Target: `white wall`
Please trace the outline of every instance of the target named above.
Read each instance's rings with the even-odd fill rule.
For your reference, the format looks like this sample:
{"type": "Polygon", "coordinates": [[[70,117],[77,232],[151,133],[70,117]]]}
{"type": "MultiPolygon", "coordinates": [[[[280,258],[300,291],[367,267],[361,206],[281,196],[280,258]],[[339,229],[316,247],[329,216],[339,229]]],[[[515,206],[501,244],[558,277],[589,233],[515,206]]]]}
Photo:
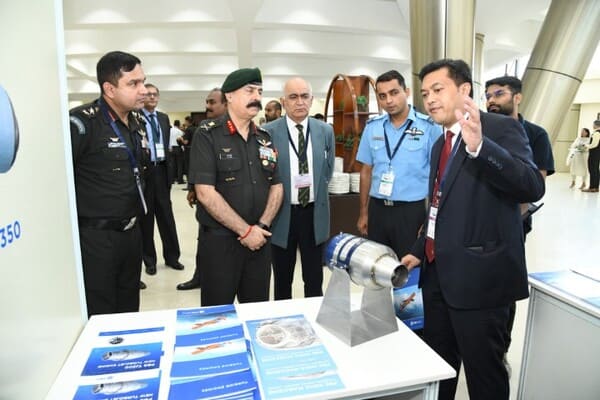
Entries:
{"type": "Polygon", "coordinates": [[[20,146],[14,165],[8,172],[0,174],[0,227],[19,221],[21,229],[21,237],[0,249],[0,341],[2,348],[0,355],[0,399],[42,399],[48,391],[78,334],[84,322],[84,305],[80,289],[82,285],[78,241],[74,241],[74,202],[72,177],[68,133],[68,116],[66,90],[66,72],[63,47],[62,5],[59,0],[0,1],[0,83],[11,97],[20,129],[20,146]]]}

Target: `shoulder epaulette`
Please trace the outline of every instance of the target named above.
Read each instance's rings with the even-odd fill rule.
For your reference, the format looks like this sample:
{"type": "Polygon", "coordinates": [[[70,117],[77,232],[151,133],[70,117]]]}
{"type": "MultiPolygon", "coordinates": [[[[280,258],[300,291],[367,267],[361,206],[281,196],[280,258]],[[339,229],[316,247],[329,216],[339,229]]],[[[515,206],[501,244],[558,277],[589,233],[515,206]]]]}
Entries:
{"type": "Polygon", "coordinates": [[[376,121],[385,118],[387,114],[382,114],[369,118],[366,122],[366,124],[368,124],[374,121],[376,121]]]}
{"type": "Polygon", "coordinates": [[[211,119],[207,120],[204,120],[200,122],[199,126],[199,130],[206,132],[208,132],[212,130],[217,127],[222,126],[222,121],[219,119],[211,119]]]}
{"type": "Polygon", "coordinates": [[[74,125],[81,136],[86,134],[87,121],[96,118],[97,115],[99,115],[99,106],[95,103],[88,103],[70,110],[70,123],[74,125]]]}
{"type": "Polygon", "coordinates": [[[415,110],[414,111],[415,117],[422,120],[425,120],[430,123],[434,123],[433,119],[428,115],[426,114],[424,114],[415,110]]]}
{"type": "Polygon", "coordinates": [[[144,117],[142,112],[135,110],[133,110],[132,109],[131,114],[136,121],[141,125],[145,125],[145,122],[144,117]]]}

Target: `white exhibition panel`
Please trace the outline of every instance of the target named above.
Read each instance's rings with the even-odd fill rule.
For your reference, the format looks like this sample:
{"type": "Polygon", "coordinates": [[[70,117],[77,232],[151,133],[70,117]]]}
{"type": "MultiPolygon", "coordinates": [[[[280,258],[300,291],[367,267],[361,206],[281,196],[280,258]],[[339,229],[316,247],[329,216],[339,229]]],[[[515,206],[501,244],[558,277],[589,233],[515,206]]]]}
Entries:
{"type": "Polygon", "coordinates": [[[85,321],[85,304],[80,291],[82,284],[78,242],[74,226],[75,216],[70,149],[66,85],[66,73],[63,44],[62,2],[58,0],[22,0],[0,2],[0,84],[10,97],[20,132],[18,151],[13,166],[0,175],[0,272],[3,278],[0,282],[1,322],[0,337],[3,347],[0,357],[0,398],[13,400],[28,399],[42,399],[48,391],[85,321]]]}

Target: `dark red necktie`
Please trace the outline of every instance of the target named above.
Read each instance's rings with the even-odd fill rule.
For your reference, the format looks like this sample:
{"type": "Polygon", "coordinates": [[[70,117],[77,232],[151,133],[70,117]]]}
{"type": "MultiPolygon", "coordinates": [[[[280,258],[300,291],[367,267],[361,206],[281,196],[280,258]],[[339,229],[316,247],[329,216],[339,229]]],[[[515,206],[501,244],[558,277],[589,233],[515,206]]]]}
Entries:
{"type": "MultiPolygon", "coordinates": [[[[439,197],[438,193],[439,189],[439,185],[442,178],[452,150],[452,138],[454,134],[449,129],[446,133],[445,141],[440,156],[437,174],[432,195],[432,206],[439,207],[439,197]]],[[[430,263],[435,259],[434,244],[434,240],[426,236],[425,249],[425,254],[430,263]]]]}

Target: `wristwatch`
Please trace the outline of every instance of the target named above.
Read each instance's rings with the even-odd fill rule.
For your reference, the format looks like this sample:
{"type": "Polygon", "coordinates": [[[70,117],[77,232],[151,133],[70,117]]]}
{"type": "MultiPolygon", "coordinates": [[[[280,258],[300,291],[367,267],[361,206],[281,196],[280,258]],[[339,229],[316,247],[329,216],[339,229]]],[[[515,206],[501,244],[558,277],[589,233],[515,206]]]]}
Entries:
{"type": "Polygon", "coordinates": [[[265,224],[261,222],[258,222],[256,225],[260,228],[267,231],[270,231],[270,227],[265,224]]]}
{"type": "Polygon", "coordinates": [[[17,122],[9,96],[2,86],[0,86],[0,173],[5,173],[11,168],[15,160],[18,148],[19,140],[19,131],[17,122]]]}

